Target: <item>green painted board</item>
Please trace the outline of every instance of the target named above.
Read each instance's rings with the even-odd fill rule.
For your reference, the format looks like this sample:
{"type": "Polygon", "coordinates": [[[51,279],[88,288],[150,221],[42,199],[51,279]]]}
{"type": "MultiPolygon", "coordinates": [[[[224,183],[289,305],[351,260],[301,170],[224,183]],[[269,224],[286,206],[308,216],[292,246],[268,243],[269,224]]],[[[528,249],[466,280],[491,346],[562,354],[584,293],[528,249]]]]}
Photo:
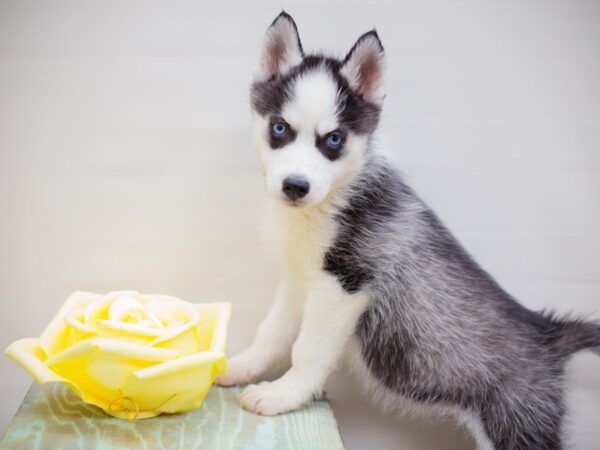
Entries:
{"type": "Polygon", "coordinates": [[[182,414],[162,415],[154,418],[135,421],[125,421],[108,416],[102,410],[84,403],[67,388],[57,383],[32,386],[0,442],[0,449],[35,450],[39,449],[64,450],[176,449],[186,450],[199,449],[219,450],[224,449],[266,449],[281,450],[288,449],[327,450],[344,449],[331,408],[326,401],[313,402],[302,410],[273,417],[263,417],[243,410],[237,401],[240,388],[212,388],[201,407],[194,411],[182,414]]]}

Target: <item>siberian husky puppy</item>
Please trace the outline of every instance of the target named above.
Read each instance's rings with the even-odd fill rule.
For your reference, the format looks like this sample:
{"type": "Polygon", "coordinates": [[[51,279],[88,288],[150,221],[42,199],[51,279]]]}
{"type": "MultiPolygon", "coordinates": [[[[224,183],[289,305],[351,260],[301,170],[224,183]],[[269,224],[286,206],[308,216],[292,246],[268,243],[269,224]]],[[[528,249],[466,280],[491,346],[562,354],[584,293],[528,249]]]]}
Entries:
{"type": "Polygon", "coordinates": [[[397,170],[376,151],[374,139],[385,94],[385,53],[375,29],[361,36],[343,60],[304,52],[294,20],[283,11],[267,30],[251,90],[254,141],[260,155],[272,204],[272,235],[279,251],[284,275],[269,313],[259,327],[253,345],[229,362],[229,372],[216,381],[223,386],[256,383],[269,369],[278,368],[282,375],[278,380],[247,386],[239,398],[244,409],[271,416],[297,409],[321,392],[327,378],[345,355],[366,392],[386,409],[404,404],[453,414],[472,431],[481,448],[512,449],[560,449],[564,408],[563,391],[565,363],[572,353],[589,348],[600,349],[600,324],[530,311],[509,295],[474,261],[432,211],[403,180],[397,170]]]}

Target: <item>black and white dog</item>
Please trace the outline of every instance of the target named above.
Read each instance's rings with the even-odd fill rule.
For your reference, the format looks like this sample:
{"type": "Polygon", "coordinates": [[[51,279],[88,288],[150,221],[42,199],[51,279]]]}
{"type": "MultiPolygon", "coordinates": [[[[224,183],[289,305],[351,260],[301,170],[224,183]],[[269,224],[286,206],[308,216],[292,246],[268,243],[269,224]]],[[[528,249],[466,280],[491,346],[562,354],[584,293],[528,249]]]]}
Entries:
{"type": "Polygon", "coordinates": [[[588,348],[600,349],[600,324],[562,319],[528,310],[512,298],[472,259],[424,202],[406,185],[397,171],[376,151],[374,140],[384,96],[385,57],[383,48],[375,30],[361,36],[343,60],[304,53],[294,21],[287,13],[281,13],[267,31],[251,91],[255,143],[258,148],[272,199],[272,234],[279,250],[284,276],[272,307],[258,329],[255,341],[247,350],[231,360],[228,374],[217,379],[218,385],[250,384],[275,367],[284,375],[272,382],[248,386],[239,398],[247,410],[270,416],[299,408],[321,391],[328,376],[341,361],[346,362],[369,394],[385,408],[409,407],[453,414],[472,431],[481,448],[514,449],[556,449],[561,447],[561,423],[565,410],[563,398],[564,364],[572,353],[588,348]]]}

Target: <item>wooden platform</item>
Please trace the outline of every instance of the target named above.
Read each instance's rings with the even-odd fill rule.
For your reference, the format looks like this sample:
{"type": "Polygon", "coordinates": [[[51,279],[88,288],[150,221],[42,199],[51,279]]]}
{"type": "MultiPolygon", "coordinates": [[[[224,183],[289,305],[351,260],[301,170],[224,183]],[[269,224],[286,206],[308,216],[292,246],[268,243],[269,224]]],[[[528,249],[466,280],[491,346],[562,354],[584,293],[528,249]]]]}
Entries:
{"type": "Polygon", "coordinates": [[[201,408],[185,414],[164,415],[154,418],[130,422],[109,417],[100,409],[85,404],[64,386],[54,383],[41,386],[34,383],[0,441],[0,449],[23,450],[48,449],[52,450],[137,449],[161,449],[176,450],[207,449],[211,450],[228,449],[271,449],[275,450],[292,449],[328,450],[344,449],[331,408],[326,401],[314,402],[302,410],[274,417],[264,417],[242,410],[236,399],[239,389],[212,388],[201,408]]]}

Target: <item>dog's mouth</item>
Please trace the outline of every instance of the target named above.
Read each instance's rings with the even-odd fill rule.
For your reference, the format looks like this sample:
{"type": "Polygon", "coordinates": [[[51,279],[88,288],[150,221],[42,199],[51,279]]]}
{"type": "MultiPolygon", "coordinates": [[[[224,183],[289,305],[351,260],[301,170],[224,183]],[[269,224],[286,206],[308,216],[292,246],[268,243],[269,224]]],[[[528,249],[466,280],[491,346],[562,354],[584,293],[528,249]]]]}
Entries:
{"type": "Polygon", "coordinates": [[[292,200],[288,198],[283,198],[283,203],[293,208],[301,208],[301,207],[306,205],[306,202],[302,200],[292,200]]]}
{"type": "Polygon", "coordinates": [[[290,208],[297,209],[302,209],[308,207],[313,203],[309,199],[305,198],[297,199],[291,199],[285,195],[281,195],[277,196],[277,200],[283,205],[290,208]]]}

